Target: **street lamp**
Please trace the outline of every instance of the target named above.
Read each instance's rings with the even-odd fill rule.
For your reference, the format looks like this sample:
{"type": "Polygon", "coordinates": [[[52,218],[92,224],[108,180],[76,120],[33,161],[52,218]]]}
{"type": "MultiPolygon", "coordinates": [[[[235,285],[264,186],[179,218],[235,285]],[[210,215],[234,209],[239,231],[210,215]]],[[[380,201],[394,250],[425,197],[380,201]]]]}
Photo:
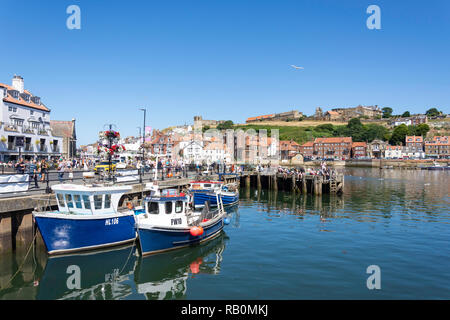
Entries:
{"type": "MultiPolygon", "coordinates": [[[[146,109],[144,108],[140,108],[140,110],[144,112],[144,119],[142,131],[142,167],[141,165],[142,170],[146,169],[143,167],[145,163],[145,148],[144,150],[145,137],[146,113],[146,109]]],[[[141,177],[140,181],[142,184],[142,174],[141,177]]],[[[142,173],[144,172],[143,170],[142,173]]]]}

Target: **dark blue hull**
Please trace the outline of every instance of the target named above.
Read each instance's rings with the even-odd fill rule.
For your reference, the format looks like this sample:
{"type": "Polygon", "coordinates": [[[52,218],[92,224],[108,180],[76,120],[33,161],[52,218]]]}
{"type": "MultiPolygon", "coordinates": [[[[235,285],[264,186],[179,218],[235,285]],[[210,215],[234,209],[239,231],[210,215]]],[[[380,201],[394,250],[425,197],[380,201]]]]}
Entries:
{"type": "Polygon", "coordinates": [[[138,231],[141,255],[146,255],[154,253],[162,252],[185,247],[209,240],[220,234],[224,225],[222,216],[221,218],[206,227],[203,227],[204,233],[199,236],[192,236],[190,233],[189,228],[178,229],[170,228],[163,228],[151,227],[147,228],[143,227],[138,227],[138,231]]]}
{"type": "MultiPolygon", "coordinates": [[[[193,192],[194,203],[195,207],[204,206],[205,202],[209,201],[211,206],[217,206],[217,199],[215,193],[198,191],[200,192],[193,192]]],[[[236,193],[236,194],[232,196],[226,195],[219,195],[221,198],[224,206],[234,204],[238,202],[239,200],[239,193],[236,193]]]]}
{"type": "Polygon", "coordinates": [[[73,216],[53,213],[51,214],[35,214],[35,220],[38,228],[41,234],[49,254],[58,254],[86,250],[90,250],[105,247],[123,244],[132,241],[136,238],[135,223],[134,216],[121,214],[88,217],[86,216],[73,216]]]}

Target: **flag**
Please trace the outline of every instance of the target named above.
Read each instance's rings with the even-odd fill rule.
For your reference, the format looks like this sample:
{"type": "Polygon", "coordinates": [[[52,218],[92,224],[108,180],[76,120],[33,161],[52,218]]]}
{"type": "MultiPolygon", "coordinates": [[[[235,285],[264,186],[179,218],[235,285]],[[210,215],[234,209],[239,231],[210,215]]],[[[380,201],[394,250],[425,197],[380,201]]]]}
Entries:
{"type": "Polygon", "coordinates": [[[146,142],[150,142],[151,140],[151,133],[152,129],[151,126],[146,126],[145,129],[145,140],[146,142]]]}

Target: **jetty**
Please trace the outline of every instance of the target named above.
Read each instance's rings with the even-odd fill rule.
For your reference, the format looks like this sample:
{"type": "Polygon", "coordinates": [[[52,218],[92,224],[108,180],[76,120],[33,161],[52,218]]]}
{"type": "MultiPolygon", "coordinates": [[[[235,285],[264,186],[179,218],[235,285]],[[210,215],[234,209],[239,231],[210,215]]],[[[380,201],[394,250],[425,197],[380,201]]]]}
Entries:
{"type": "Polygon", "coordinates": [[[343,192],[344,184],[344,175],[339,173],[333,174],[329,176],[310,174],[304,174],[300,175],[296,174],[289,174],[272,172],[244,172],[240,177],[240,184],[248,188],[262,188],[272,190],[277,190],[290,191],[303,194],[311,194],[319,196],[323,194],[340,194],[343,192]]]}

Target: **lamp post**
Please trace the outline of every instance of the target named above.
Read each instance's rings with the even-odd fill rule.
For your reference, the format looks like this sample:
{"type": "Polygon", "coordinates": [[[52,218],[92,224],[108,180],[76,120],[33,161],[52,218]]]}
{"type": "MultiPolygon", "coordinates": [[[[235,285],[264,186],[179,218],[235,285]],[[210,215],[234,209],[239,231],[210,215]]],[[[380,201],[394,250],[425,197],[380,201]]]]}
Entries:
{"type": "MultiPolygon", "coordinates": [[[[142,131],[142,167],[141,165],[142,170],[142,174],[144,173],[145,157],[145,150],[144,146],[145,140],[145,134],[146,116],[146,109],[144,108],[140,108],[140,110],[144,112],[144,119],[142,131]]],[[[142,176],[141,174],[140,183],[142,183],[142,176]]]]}

